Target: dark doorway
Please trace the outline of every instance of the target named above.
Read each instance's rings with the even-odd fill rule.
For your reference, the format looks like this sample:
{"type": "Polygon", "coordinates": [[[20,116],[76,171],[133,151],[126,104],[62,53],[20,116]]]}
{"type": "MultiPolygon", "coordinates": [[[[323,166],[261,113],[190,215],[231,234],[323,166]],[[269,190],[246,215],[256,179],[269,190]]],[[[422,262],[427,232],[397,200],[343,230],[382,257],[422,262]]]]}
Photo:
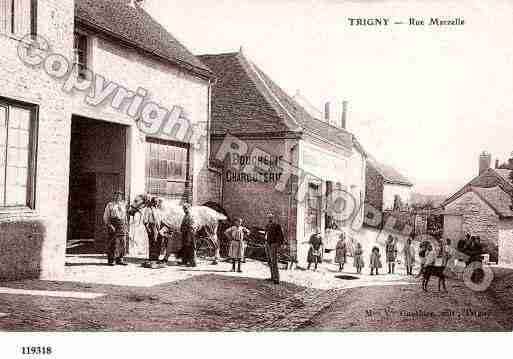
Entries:
{"type": "Polygon", "coordinates": [[[70,181],[68,219],[68,233],[67,252],[75,254],[80,253],[104,253],[107,236],[103,223],[103,213],[105,206],[110,200],[114,190],[121,190],[125,192],[127,131],[126,126],[81,117],[73,115],[71,133],[70,170],[70,181]]]}

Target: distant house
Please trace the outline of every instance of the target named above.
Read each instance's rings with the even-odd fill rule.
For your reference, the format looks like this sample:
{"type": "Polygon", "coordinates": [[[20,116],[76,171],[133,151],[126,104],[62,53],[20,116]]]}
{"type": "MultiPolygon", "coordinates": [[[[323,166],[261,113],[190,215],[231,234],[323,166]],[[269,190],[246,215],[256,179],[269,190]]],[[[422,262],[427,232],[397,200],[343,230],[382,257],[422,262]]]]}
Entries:
{"type": "Polygon", "coordinates": [[[370,156],[367,160],[366,173],[366,183],[365,204],[381,212],[385,210],[393,209],[397,196],[404,207],[411,203],[411,198],[413,183],[395,169],[389,166],[379,162],[370,156]]]}
{"type": "Polygon", "coordinates": [[[480,237],[482,243],[485,247],[485,251],[490,254],[490,260],[505,263],[513,263],[513,214],[512,205],[513,183],[511,178],[513,171],[505,165],[494,169],[480,166],[480,174],[443,202],[442,206],[444,210],[444,237],[456,241],[462,238],[466,232],[480,237]]]}

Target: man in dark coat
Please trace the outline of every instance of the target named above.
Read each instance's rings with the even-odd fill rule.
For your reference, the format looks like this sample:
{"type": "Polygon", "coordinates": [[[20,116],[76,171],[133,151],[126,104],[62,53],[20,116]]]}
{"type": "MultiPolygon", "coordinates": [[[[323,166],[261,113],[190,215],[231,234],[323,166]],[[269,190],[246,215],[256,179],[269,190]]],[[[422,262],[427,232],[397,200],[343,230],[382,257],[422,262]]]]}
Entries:
{"type": "Polygon", "coordinates": [[[186,203],[183,206],[183,208],[185,215],[182,221],[180,230],[181,232],[183,243],[183,249],[182,253],[183,257],[183,264],[193,267],[196,267],[196,242],[195,238],[196,226],[193,218],[191,212],[191,208],[190,204],[186,203]]]}
{"type": "Polygon", "coordinates": [[[279,271],[278,267],[279,253],[279,249],[284,242],[284,237],[282,229],[280,224],[276,223],[273,214],[269,212],[268,217],[269,221],[266,227],[265,233],[266,243],[266,247],[268,262],[270,268],[271,274],[271,279],[274,283],[279,284],[279,271]]]}
{"type": "Polygon", "coordinates": [[[123,198],[123,194],[120,190],[113,193],[113,200],[106,205],[103,217],[104,223],[107,229],[109,241],[108,239],[107,252],[108,264],[112,266],[116,264],[121,265],[128,265],[123,261],[127,251],[128,228],[127,205],[123,198]]]}
{"type": "Polygon", "coordinates": [[[308,265],[307,269],[310,269],[312,263],[314,263],[314,269],[317,271],[318,263],[322,261],[323,242],[320,233],[312,234],[309,240],[310,247],[308,252],[307,259],[308,265]]]}

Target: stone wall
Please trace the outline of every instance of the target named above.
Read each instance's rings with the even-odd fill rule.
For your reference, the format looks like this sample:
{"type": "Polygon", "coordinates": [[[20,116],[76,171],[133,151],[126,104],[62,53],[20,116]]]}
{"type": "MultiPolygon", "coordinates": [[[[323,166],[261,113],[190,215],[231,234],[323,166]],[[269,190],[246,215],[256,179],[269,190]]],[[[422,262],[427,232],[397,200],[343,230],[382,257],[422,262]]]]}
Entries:
{"type": "MultiPolygon", "coordinates": [[[[71,110],[71,101],[60,89],[61,84],[38,68],[27,67],[17,56],[17,48],[20,44],[19,38],[1,35],[0,43],[0,96],[39,106],[38,126],[35,195],[35,208],[21,211],[0,209],[0,246],[2,250],[0,270],[0,279],[18,279],[25,276],[57,279],[63,276],[64,270],[67,222],[67,214],[71,110]]],[[[52,51],[62,54],[68,58],[72,58],[73,52],[74,4],[73,0],[39,0],[37,10],[37,32],[52,44],[52,51]]]]}
{"type": "MultiPolygon", "coordinates": [[[[484,248],[485,252],[490,254],[491,261],[497,261],[498,252],[499,219],[495,212],[473,192],[468,192],[446,206],[445,210],[450,213],[461,215],[463,233],[469,232],[471,235],[480,236],[481,242],[486,248],[484,248]]],[[[454,240],[459,240],[455,238],[454,240]]]]}
{"type": "Polygon", "coordinates": [[[499,264],[506,264],[513,265],[513,219],[504,219],[499,222],[498,256],[498,260],[499,264]]]}

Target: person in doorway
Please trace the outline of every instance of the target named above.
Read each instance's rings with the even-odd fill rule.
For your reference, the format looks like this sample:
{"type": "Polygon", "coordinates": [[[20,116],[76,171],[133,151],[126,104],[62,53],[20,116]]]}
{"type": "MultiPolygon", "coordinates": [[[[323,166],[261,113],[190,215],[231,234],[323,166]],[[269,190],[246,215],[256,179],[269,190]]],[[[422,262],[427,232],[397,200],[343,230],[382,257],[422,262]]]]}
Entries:
{"type": "Polygon", "coordinates": [[[412,242],[412,238],[408,238],[403,248],[403,253],[406,270],[406,275],[413,275],[413,265],[415,261],[415,249],[411,242],[412,242]]]}
{"type": "Polygon", "coordinates": [[[114,191],[112,201],[107,204],[105,208],[103,217],[104,223],[107,229],[108,235],[107,256],[109,265],[128,265],[124,260],[127,250],[128,224],[127,209],[127,205],[123,197],[123,192],[119,191],[114,191]]]}
{"type": "Polygon", "coordinates": [[[196,255],[196,239],[195,237],[197,229],[191,212],[191,205],[188,203],[183,203],[183,210],[185,214],[180,227],[183,243],[183,264],[187,266],[195,267],[197,266],[196,255]]]}
{"type": "Polygon", "coordinates": [[[381,259],[381,255],[378,247],[374,246],[372,249],[370,257],[370,275],[374,275],[374,269],[376,273],[377,276],[379,274],[379,270],[382,266],[381,259]]]}
{"type": "Polygon", "coordinates": [[[228,254],[232,262],[232,271],[235,272],[236,270],[236,263],[237,265],[237,272],[241,273],[241,263],[244,257],[244,253],[246,245],[245,242],[245,236],[249,235],[250,231],[242,225],[243,222],[241,218],[236,218],[233,226],[229,227],[224,233],[230,240],[229,252],[228,254]]]}
{"type": "Polygon", "coordinates": [[[390,235],[389,235],[387,239],[386,245],[385,247],[386,259],[388,267],[388,273],[390,274],[394,274],[395,270],[395,264],[397,252],[397,249],[394,237],[390,235]]]}
{"type": "Polygon", "coordinates": [[[307,257],[308,266],[307,269],[310,269],[312,263],[314,263],[314,270],[317,270],[318,266],[318,263],[322,261],[323,242],[320,233],[316,233],[311,235],[309,241],[309,245],[310,245],[307,257]]]}
{"type": "Polygon", "coordinates": [[[363,251],[361,243],[358,242],[354,251],[354,262],[353,264],[357,271],[357,274],[361,274],[362,269],[364,268],[363,251]]]}
{"type": "Polygon", "coordinates": [[[142,220],[145,227],[148,238],[148,251],[149,255],[148,260],[143,263],[143,266],[148,268],[155,269],[163,267],[163,265],[158,261],[161,253],[163,238],[161,233],[162,227],[162,212],[159,205],[159,199],[153,196],[149,196],[146,198],[147,206],[143,209],[142,220]]]}
{"type": "Polygon", "coordinates": [[[284,238],[283,231],[280,224],[276,223],[274,216],[271,212],[267,215],[268,219],[268,223],[266,227],[265,233],[266,247],[268,262],[270,268],[271,274],[271,279],[274,283],[279,284],[279,271],[278,267],[279,253],[279,249],[284,242],[284,238]]]}
{"type": "Polygon", "coordinates": [[[337,243],[335,251],[336,251],[335,256],[335,263],[339,263],[339,271],[343,271],[344,267],[345,262],[346,264],[347,258],[347,247],[345,231],[340,234],[339,240],[337,243]]]}

